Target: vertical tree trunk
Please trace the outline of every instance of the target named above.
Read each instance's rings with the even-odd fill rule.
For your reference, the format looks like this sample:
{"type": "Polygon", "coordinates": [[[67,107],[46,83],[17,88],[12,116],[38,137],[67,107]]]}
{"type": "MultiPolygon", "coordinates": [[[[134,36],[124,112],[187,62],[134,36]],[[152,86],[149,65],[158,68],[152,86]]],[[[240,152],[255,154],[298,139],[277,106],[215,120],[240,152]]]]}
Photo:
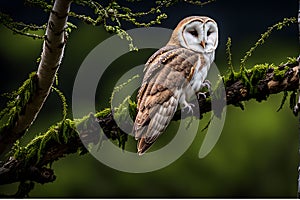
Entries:
{"type": "Polygon", "coordinates": [[[67,25],[68,13],[70,9],[71,0],[55,0],[53,8],[50,14],[47,27],[42,51],[41,60],[38,67],[37,74],[37,82],[36,89],[31,99],[25,106],[22,113],[17,116],[17,121],[12,128],[8,129],[1,135],[0,144],[0,154],[4,152],[8,147],[11,147],[14,142],[18,139],[23,136],[26,131],[31,125],[37,116],[44,103],[46,99],[49,94],[50,90],[55,78],[55,75],[61,63],[64,51],[66,41],[66,37],[65,29],[67,25]]]}

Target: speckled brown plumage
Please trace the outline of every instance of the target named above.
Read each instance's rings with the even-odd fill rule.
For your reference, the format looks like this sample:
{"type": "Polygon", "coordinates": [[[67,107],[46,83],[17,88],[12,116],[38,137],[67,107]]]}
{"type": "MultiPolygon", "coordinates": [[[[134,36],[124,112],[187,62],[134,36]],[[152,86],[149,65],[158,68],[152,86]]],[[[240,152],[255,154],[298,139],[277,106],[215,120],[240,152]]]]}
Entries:
{"type": "Polygon", "coordinates": [[[212,62],[201,53],[193,49],[190,49],[184,46],[179,36],[185,27],[185,24],[189,24],[197,20],[197,24],[203,23],[211,18],[203,17],[189,17],[180,22],[173,34],[168,44],[160,49],[151,56],[145,65],[143,82],[137,96],[138,102],[137,106],[138,110],[134,125],[134,129],[135,137],[138,141],[138,153],[141,155],[148,149],[165,130],[177,109],[179,103],[183,101],[185,105],[190,106],[186,101],[187,96],[186,92],[186,88],[190,86],[189,93],[194,93],[195,87],[189,85],[196,83],[198,91],[199,85],[205,79],[208,69],[204,70],[203,75],[199,76],[203,67],[207,67],[212,62]],[[199,74],[196,78],[200,79],[198,84],[194,74],[199,74]]]}

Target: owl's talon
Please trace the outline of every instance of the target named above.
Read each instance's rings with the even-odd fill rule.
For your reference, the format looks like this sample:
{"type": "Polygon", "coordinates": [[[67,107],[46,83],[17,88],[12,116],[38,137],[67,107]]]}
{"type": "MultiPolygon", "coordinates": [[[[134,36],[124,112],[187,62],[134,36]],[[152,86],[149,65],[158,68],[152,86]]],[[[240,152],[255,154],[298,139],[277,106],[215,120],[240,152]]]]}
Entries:
{"type": "Polygon", "coordinates": [[[198,100],[202,98],[206,99],[207,97],[205,93],[206,92],[200,92],[198,93],[197,94],[197,98],[198,100]]]}
{"type": "Polygon", "coordinates": [[[206,79],[206,81],[205,79],[200,88],[201,89],[202,89],[206,87],[208,90],[210,94],[212,90],[211,89],[211,85],[210,81],[206,79]]]}
{"type": "Polygon", "coordinates": [[[194,104],[185,102],[184,105],[185,106],[181,109],[184,110],[187,108],[188,109],[187,114],[191,113],[192,115],[193,113],[193,108],[191,108],[196,106],[194,104]]]}
{"type": "MultiPolygon", "coordinates": [[[[203,88],[207,88],[209,94],[211,94],[212,90],[211,89],[211,84],[209,80],[204,80],[204,81],[201,86],[200,89],[201,91],[203,88]]],[[[198,100],[202,98],[206,99],[207,97],[206,93],[208,92],[198,92],[197,95],[198,100]]]]}

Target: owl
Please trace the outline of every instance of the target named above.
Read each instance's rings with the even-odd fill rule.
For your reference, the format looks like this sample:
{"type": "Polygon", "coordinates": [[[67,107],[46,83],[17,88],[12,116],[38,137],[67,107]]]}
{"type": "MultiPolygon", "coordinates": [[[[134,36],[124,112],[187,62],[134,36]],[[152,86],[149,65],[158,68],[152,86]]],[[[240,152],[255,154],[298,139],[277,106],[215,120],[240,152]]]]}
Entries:
{"type": "Polygon", "coordinates": [[[138,140],[137,149],[139,155],[144,154],[149,148],[165,130],[170,122],[176,111],[179,104],[185,109],[192,111],[193,104],[188,103],[189,98],[200,91],[204,83],[211,64],[214,61],[215,53],[218,43],[218,30],[217,23],[211,18],[203,16],[193,16],[185,18],[181,21],[174,30],[168,43],[152,55],[145,64],[143,81],[137,96],[137,107],[138,111],[133,128],[135,139],[138,140]]]}

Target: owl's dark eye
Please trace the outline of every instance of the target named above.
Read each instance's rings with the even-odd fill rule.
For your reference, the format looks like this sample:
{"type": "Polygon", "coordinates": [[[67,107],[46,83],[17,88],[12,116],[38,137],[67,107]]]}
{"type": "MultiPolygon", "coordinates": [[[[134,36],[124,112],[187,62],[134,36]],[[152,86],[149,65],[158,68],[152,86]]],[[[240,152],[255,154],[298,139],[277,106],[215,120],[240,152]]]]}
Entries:
{"type": "Polygon", "coordinates": [[[208,29],[207,36],[210,36],[213,31],[209,30],[208,29]]]}
{"type": "Polygon", "coordinates": [[[195,30],[191,30],[187,32],[191,33],[190,34],[196,37],[198,37],[198,32],[195,30]]]}

